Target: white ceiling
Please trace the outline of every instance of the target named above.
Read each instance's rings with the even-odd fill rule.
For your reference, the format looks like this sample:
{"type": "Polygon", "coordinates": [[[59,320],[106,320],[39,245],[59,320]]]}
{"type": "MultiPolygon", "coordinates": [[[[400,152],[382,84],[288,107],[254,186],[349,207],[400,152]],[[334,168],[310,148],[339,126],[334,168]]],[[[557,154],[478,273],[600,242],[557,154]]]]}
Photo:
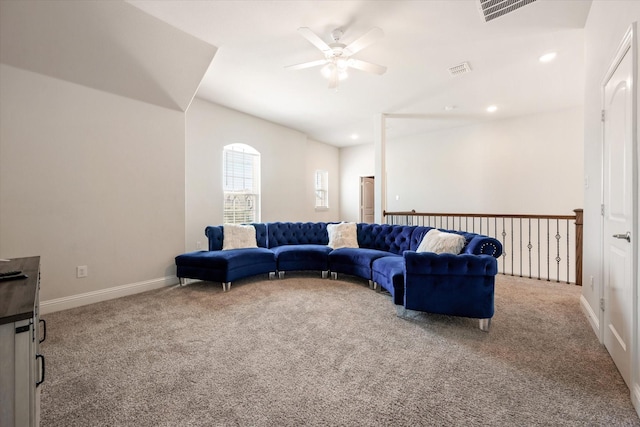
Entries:
{"type": "Polygon", "coordinates": [[[582,105],[583,95],[583,29],[591,4],[591,0],[539,0],[500,18],[484,23],[475,0],[374,1],[156,1],[130,0],[131,4],[160,19],[217,47],[218,51],[199,89],[197,96],[304,132],[312,139],[339,146],[371,142],[373,138],[373,121],[376,113],[404,113],[424,115],[424,120],[393,120],[388,135],[429,130],[582,105]],[[386,36],[355,55],[360,59],[387,66],[387,73],[379,77],[355,70],[336,92],[329,89],[318,68],[287,70],[284,66],[322,58],[321,53],[297,32],[298,27],[308,27],[329,42],[331,30],[339,27],[344,30],[343,41],[347,44],[373,27],[380,27],[386,36]],[[447,69],[464,61],[471,63],[472,73],[451,78],[447,69]],[[537,58],[547,51],[558,51],[557,60],[542,65],[537,58]],[[491,116],[484,111],[491,103],[500,109],[491,116]],[[356,142],[349,138],[354,132],[361,136],[356,142]],[[457,108],[449,113],[443,109],[453,104],[457,108]]]}
{"type": "Polygon", "coordinates": [[[373,121],[377,113],[417,115],[420,119],[390,119],[387,135],[391,137],[582,105],[584,75],[583,30],[591,0],[539,0],[486,24],[482,18],[475,0],[268,1],[211,1],[130,0],[129,4],[118,1],[0,1],[0,62],[166,107],[184,110],[197,90],[197,96],[303,132],[313,139],[338,146],[373,142],[373,121]],[[376,26],[382,29],[386,36],[356,54],[356,58],[387,66],[389,71],[380,76],[353,70],[337,91],[329,90],[318,68],[287,70],[285,66],[323,58],[320,52],[296,31],[307,26],[329,42],[331,31],[339,27],[345,32],[342,41],[347,44],[376,26]],[[455,77],[449,75],[448,68],[468,60],[473,72],[455,77]],[[556,61],[542,65],[537,58],[547,51],[558,51],[556,61]],[[492,115],[484,110],[492,103],[500,108],[492,115]],[[353,132],[361,135],[357,141],[350,139],[353,132]],[[457,107],[450,112],[443,109],[451,104],[457,107]]]}

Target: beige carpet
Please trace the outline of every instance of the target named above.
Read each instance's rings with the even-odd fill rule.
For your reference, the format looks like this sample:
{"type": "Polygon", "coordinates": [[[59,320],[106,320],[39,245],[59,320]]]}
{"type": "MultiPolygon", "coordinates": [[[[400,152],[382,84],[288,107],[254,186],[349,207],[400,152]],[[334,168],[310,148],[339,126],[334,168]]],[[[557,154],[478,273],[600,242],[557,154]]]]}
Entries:
{"type": "Polygon", "coordinates": [[[398,318],[390,297],[371,291],[363,280],[345,277],[337,281],[320,279],[318,274],[297,273],[275,281],[260,277],[236,282],[230,292],[223,293],[220,285],[202,282],[183,287],[172,287],[47,315],[48,337],[41,349],[46,357],[47,378],[42,387],[42,426],[289,426],[312,425],[361,426],[640,426],[625,385],[606,350],[598,342],[579,307],[580,287],[498,275],[496,289],[496,311],[489,334],[478,329],[476,320],[424,314],[408,319],[398,318]]]}

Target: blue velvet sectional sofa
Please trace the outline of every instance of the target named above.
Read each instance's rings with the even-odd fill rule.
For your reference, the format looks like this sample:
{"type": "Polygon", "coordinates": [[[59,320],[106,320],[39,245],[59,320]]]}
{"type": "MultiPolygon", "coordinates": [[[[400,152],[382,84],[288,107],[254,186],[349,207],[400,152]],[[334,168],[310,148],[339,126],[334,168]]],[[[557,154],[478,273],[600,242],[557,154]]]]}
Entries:
{"type": "Polygon", "coordinates": [[[229,290],[233,281],[249,276],[268,274],[271,279],[277,274],[282,278],[287,271],[320,271],[325,278],[330,274],[335,279],[340,274],[357,276],[368,280],[370,288],[390,293],[400,316],[405,316],[407,309],[480,319],[480,329],[487,331],[494,312],[494,285],[497,272],[497,259],[502,253],[502,245],[497,239],[478,234],[449,230],[442,230],[464,236],[464,246],[459,254],[424,252],[415,252],[431,227],[356,223],[357,247],[345,247],[334,249],[329,246],[328,223],[273,222],[254,224],[257,247],[223,250],[224,226],[208,226],[205,231],[209,244],[208,250],[185,253],[176,257],[177,275],[182,283],[185,278],[217,282],[222,282],[223,291],[229,290]]]}

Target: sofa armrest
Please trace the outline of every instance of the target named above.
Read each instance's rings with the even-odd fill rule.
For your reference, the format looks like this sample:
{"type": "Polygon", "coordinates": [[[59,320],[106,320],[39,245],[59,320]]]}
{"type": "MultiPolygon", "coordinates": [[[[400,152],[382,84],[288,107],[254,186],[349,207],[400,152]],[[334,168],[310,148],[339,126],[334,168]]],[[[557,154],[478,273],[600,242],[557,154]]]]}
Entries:
{"type": "Polygon", "coordinates": [[[480,235],[476,235],[469,241],[463,250],[462,254],[481,255],[488,255],[498,259],[502,254],[503,247],[500,241],[491,237],[480,235]]]}
{"type": "Polygon", "coordinates": [[[487,255],[483,255],[461,254],[457,255],[445,253],[439,254],[428,252],[424,252],[404,251],[406,275],[459,275],[482,276],[495,276],[498,272],[497,261],[493,256],[487,255]]]}

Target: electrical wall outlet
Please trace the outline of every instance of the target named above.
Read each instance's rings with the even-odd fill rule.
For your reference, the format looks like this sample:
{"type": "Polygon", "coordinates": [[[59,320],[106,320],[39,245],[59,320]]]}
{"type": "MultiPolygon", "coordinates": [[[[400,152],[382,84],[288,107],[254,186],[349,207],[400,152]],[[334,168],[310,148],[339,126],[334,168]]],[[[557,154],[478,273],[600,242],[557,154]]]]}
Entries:
{"type": "Polygon", "coordinates": [[[592,276],[590,276],[590,287],[593,292],[594,289],[594,277],[592,276]]]}
{"type": "Polygon", "coordinates": [[[196,244],[196,248],[197,250],[201,250],[202,248],[202,246],[201,241],[197,241],[196,244]]]}
{"type": "Polygon", "coordinates": [[[88,267],[86,266],[77,266],[76,271],[77,278],[83,278],[88,276],[88,267]]]}

